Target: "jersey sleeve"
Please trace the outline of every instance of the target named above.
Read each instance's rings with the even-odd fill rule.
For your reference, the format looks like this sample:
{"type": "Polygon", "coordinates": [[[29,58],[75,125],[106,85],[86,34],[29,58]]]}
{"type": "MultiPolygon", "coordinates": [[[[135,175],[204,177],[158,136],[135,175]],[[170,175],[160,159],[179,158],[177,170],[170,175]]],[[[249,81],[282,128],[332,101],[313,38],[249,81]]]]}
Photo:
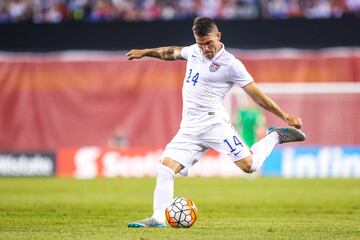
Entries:
{"type": "Polygon", "coordinates": [[[182,57],[186,59],[187,60],[189,56],[190,55],[192,50],[192,46],[188,46],[186,47],[185,47],[181,49],[181,53],[182,57]]]}
{"type": "Polygon", "coordinates": [[[233,82],[241,87],[243,87],[250,83],[254,81],[252,77],[248,72],[243,64],[237,59],[235,59],[230,67],[228,75],[228,80],[232,82],[233,82]]]}

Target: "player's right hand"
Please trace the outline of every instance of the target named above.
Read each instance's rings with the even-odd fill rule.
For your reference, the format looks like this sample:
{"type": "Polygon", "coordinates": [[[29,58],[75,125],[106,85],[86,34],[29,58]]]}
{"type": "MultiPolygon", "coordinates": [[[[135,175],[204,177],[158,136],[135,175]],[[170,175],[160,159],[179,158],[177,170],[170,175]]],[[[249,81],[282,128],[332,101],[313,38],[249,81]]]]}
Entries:
{"type": "Polygon", "coordinates": [[[137,59],[139,59],[143,57],[144,55],[144,51],[142,50],[134,49],[132,50],[127,53],[126,54],[126,58],[127,56],[128,60],[137,59]]]}
{"type": "Polygon", "coordinates": [[[285,120],[289,126],[292,126],[298,129],[300,129],[303,125],[301,118],[296,116],[289,115],[285,120]]]}

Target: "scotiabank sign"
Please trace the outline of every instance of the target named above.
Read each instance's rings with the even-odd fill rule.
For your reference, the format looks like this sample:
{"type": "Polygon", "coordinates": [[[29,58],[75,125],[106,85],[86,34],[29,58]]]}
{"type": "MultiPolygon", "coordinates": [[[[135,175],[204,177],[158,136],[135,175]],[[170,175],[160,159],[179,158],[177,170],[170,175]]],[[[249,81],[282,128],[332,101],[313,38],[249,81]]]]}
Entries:
{"type": "Polygon", "coordinates": [[[55,153],[51,152],[39,152],[37,153],[0,153],[0,176],[51,176],[55,174],[55,153]]]}
{"type": "Polygon", "coordinates": [[[73,176],[79,178],[93,178],[98,176],[115,177],[121,176],[122,177],[134,177],[153,176],[156,169],[156,161],[158,163],[161,151],[135,149],[125,150],[114,150],[97,147],[84,147],[77,149],[63,149],[58,152],[58,158],[57,175],[62,176],[73,176]]]}

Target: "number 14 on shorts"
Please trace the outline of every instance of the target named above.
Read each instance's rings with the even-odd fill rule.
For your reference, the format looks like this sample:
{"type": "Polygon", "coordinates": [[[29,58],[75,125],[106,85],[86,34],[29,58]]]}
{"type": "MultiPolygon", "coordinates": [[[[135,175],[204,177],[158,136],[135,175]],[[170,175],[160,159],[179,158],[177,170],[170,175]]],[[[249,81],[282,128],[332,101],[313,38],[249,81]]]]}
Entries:
{"type": "Polygon", "coordinates": [[[234,135],[231,141],[231,137],[229,142],[228,138],[223,141],[225,143],[226,143],[229,148],[231,153],[235,156],[237,156],[240,152],[242,150],[237,150],[236,147],[240,145],[242,148],[243,146],[243,145],[239,139],[238,139],[236,135],[234,135]]]}

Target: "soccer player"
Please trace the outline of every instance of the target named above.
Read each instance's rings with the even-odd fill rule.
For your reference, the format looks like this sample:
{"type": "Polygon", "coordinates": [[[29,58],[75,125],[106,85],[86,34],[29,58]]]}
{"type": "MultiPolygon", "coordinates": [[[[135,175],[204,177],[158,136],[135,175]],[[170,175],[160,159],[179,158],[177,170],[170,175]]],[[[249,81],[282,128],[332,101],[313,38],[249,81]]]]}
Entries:
{"type": "Polygon", "coordinates": [[[224,45],[221,41],[221,33],[213,19],[205,17],[197,17],[194,21],[192,28],[196,44],[185,47],[174,46],[145,49],[134,49],[125,54],[129,60],[141,58],[147,56],[167,60],[187,60],[186,72],[184,77],[182,94],[183,102],[182,121],[178,132],[164,150],[157,172],[157,177],[153,200],[153,215],[146,219],[128,223],[128,227],[166,227],[165,210],[171,203],[174,190],[174,176],[178,173],[187,176],[187,169],[197,162],[209,147],[219,152],[228,154],[239,168],[245,172],[251,173],[259,169],[277,143],[301,141],[305,140],[305,134],[298,129],[302,127],[302,122],[300,118],[286,113],[272,100],[259,89],[251,76],[247,71],[242,63],[226,50],[224,45]],[[277,116],[290,126],[290,128],[279,128],[273,127],[269,128],[265,137],[256,143],[249,149],[230,122],[230,118],[223,107],[222,100],[229,91],[235,84],[239,86],[259,105],[277,116]]]}
{"type": "Polygon", "coordinates": [[[235,115],[235,125],[236,129],[241,133],[242,138],[247,145],[247,146],[251,146],[257,142],[260,136],[263,137],[265,130],[264,126],[265,124],[265,117],[261,110],[251,99],[247,97],[245,102],[247,103],[239,108],[235,115]]]}

